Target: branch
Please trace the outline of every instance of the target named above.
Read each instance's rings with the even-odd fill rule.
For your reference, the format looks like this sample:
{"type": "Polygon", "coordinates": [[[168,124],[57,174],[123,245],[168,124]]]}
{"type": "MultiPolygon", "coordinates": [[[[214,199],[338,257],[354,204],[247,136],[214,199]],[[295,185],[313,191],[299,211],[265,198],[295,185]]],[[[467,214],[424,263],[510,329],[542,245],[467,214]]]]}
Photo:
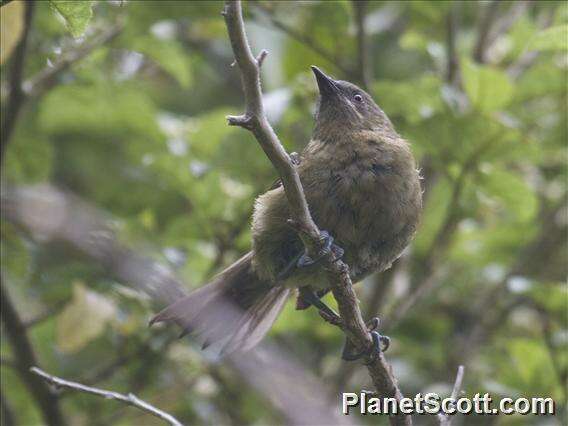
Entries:
{"type": "Polygon", "coordinates": [[[508,11],[499,19],[495,23],[489,30],[487,41],[487,50],[491,47],[501,35],[505,34],[527,11],[533,4],[535,0],[520,0],[522,1],[513,2],[508,11]]]}
{"type": "MultiPolygon", "coordinates": [[[[3,188],[1,207],[2,218],[14,224],[33,238],[42,242],[57,242],[67,244],[83,254],[90,260],[101,265],[115,280],[128,287],[146,294],[160,307],[172,303],[185,295],[183,283],[166,266],[138,253],[134,250],[121,244],[109,225],[113,220],[75,196],[46,185],[39,185],[34,187],[14,188],[3,188]]],[[[242,355],[228,354],[225,362],[238,373],[243,382],[247,383],[270,402],[271,406],[282,414],[289,425],[324,423],[337,425],[350,423],[350,419],[336,412],[323,384],[318,380],[299,362],[294,360],[283,347],[273,347],[265,342],[242,355]]]]}
{"type": "Polygon", "coordinates": [[[451,5],[447,18],[447,30],[446,45],[447,67],[446,79],[451,86],[456,86],[460,83],[459,66],[459,60],[456,45],[457,33],[459,24],[458,21],[458,15],[460,3],[456,2],[451,5]]]}
{"type": "Polygon", "coordinates": [[[75,49],[63,54],[60,59],[51,66],[46,67],[28,80],[23,85],[23,89],[26,95],[29,99],[38,98],[55,85],[59,76],[73,65],[88,56],[93,50],[106,44],[114,39],[122,32],[123,27],[120,23],[103,31],[79,46],[75,49]]]}
{"type": "Polygon", "coordinates": [[[352,4],[354,11],[356,28],[357,30],[358,67],[359,81],[365,90],[369,90],[371,79],[372,81],[371,70],[369,60],[369,50],[365,24],[365,20],[367,11],[368,4],[367,0],[352,0],[352,4]]]}
{"type": "MultiPolygon", "coordinates": [[[[518,79],[521,75],[535,63],[541,52],[536,50],[528,51],[522,54],[507,70],[508,75],[514,80],[518,79]]],[[[537,24],[539,29],[543,30],[549,27],[554,22],[555,10],[551,8],[543,11],[537,18],[537,24]]]]}
{"type": "Polygon", "coordinates": [[[29,1],[25,4],[24,27],[22,35],[14,53],[13,63],[9,75],[9,93],[6,108],[3,110],[0,131],[0,170],[4,161],[6,149],[25,99],[25,96],[22,90],[22,84],[27,47],[35,6],[34,2],[29,1]]]}
{"type": "Polygon", "coordinates": [[[29,372],[29,368],[38,364],[38,361],[28,336],[24,325],[21,320],[9,295],[4,286],[2,277],[0,275],[0,311],[2,322],[13,352],[14,365],[21,379],[36,402],[40,409],[45,423],[51,426],[59,426],[65,424],[64,418],[60,409],[58,398],[42,381],[29,372]]]}
{"type": "Polygon", "coordinates": [[[427,255],[422,261],[423,277],[412,287],[412,294],[408,295],[393,307],[387,316],[387,320],[383,325],[383,329],[388,329],[399,323],[421,299],[439,284],[441,271],[439,267],[440,261],[451,243],[453,235],[459,223],[463,218],[463,211],[460,207],[462,193],[466,184],[467,177],[476,170],[480,160],[485,153],[500,136],[499,134],[492,138],[487,138],[463,163],[459,175],[455,180],[445,217],[430,246],[426,251],[427,255]]]}
{"type": "Polygon", "coordinates": [[[499,0],[492,0],[486,6],[479,21],[478,27],[477,40],[475,45],[473,57],[476,62],[481,63],[485,63],[487,50],[489,46],[489,37],[492,26],[496,16],[499,5],[499,0]]]}
{"type": "MultiPolygon", "coordinates": [[[[457,401],[457,399],[461,390],[464,374],[465,369],[463,365],[459,365],[454,385],[452,392],[451,397],[453,401],[457,401]]],[[[452,416],[439,413],[438,416],[440,426],[451,426],[452,416]]]]}
{"type": "Polygon", "coordinates": [[[4,426],[15,426],[17,423],[16,418],[14,415],[14,411],[11,405],[4,395],[4,392],[0,392],[0,417],[4,426]]]}
{"type": "Polygon", "coordinates": [[[3,162],[7,146],[22,108],[28,101],[41,97],[44,93],[55,85],[60,74],[68,69],[75,63],[83,59],[95,49],[115,38],[122,30],[121,24],[104,31],[90,41],[83,44],[76,49],[65,54],[52,66],[48,66],[26,81],[22,83],[24,61],[29,29],[33,12],[34,2],[29,0],[26,4],[26,24],[22,38],[15,52],[14,64],[11,70],[6,111],[3,115],[1,127],[0,152],[0,167],[3,162]]]}
{"type": "Polygon", "coordinates": [[[49,374],[36,367],[33,367],[29,370],[34,374],[40,377],[48,383],[58,388],[64,388],[95,395],[107,399],[120,401],[137,408],[163,420],[171,425],[178,426],[182,426],[181,422],[171,415],[138,398],[133,394],[124,395],[113,391],[109,391],[87,386],[74,382],[65,380],[49,374]]]}
{"type": "MultiPolygon", "coordinates": [[[[321,253],[323,248],[319,230],[312,220],[297,171],[266,118],[263,109],[260,78],[261,59],[267,54],[263,50],[258,58],[254,58],[246,36],[240,1],[226,1],[223,13],[235,58],[240,70],[245,98],[245,115],[228,117],[229,125],[236,125],[251,131],[281,177],[292,215],[290,223],[297,231],[305,246],[308,253],[321,253]]],[[[324,268],[328,271],[330,283],[334,297],[337,300],[345,334],[357,348],[369,348],[372,344],[372,339],[363,320],[353,288],[347,265],[334,257],[333,253],[328,253],[322,259],[324,268]]],[[[403,398],[392,372],[383,355],[376,358],[368,358],[366,362],[368,370],[377,391],[381,396],[403,398]]],[[[410,416],[402,415],[390,418],[391,424],[411,424],[410,416]]]]}
{"type": "Polygon", "coordinates": [[[268,7],[264,4],[258,1],[253,1],[252,4],[266,15],[273,26],[310,49],[326,60],[335,67],[341,71],[344,75],[348,76],[352,74],[352,70],[350,70],[334,52],[327,49],[322,46],[307,33],[302,33],[276,18],[272,9],[268,7]]]}

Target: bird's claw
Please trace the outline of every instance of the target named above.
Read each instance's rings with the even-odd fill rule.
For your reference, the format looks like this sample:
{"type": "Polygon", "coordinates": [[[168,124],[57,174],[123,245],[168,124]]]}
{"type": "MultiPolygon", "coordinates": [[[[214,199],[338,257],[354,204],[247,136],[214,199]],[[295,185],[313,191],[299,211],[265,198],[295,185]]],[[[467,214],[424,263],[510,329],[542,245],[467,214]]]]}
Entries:
{"type": "Polygon", "coordinates": [[[366,357],[368,358],[367,363],[373,362],[378,357],[381,352],[388,350],[390,343],[390,338],[387,336],[383,336],[376,331],[379,325],[379,319],[374,316],[367,324],[367,326],[372,338],[372,345],[368,348],[364,349],[361,351],[353,351],[353,344],[347,339],[342,352],[342,359],[346,361],[354,361],[366,357]]]}
{"type": "Polygon", "coordinates": [[[309,256],[306,251],[298,260],[296,265],[301,268],[313,265],[329,254],[330,252],[334,254],[335,259],[340,259],[344,254],[344,250],[339,246],[334,243],[334,238],[326,231],[321,230],[320,236],[324,244],[323,248],[315,259],[309,256]]]}

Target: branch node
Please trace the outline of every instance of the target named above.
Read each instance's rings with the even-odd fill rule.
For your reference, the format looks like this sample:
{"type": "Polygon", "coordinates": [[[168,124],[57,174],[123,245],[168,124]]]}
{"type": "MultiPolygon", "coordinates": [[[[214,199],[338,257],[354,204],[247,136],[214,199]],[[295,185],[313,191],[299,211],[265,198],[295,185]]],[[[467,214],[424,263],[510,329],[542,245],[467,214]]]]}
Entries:
{"type": "Polygon", "coordinates": [[[232,126],[236,126],[244,128],[250,131],[253,129],[254,125],[253,123],[254,121],[253,117],[249,115],[243,114],[245,115],[232,116],[230,115],[226,117],[228,125],[232,126]]]}
{"type": "Polygon", "coordinates": [[[263,63],[269,52],[265,49],[262,49],[258,56],[257,55],[256,62],[259,69],[261,68],[263,63]]]}

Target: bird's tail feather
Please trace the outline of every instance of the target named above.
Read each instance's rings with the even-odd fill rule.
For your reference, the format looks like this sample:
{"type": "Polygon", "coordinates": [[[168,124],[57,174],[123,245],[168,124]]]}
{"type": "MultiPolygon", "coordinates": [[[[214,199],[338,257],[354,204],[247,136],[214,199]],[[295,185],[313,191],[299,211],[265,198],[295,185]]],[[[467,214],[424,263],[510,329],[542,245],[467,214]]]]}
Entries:
{"type": "Polygon", "coordinates": [[[183,334],[192,333],[199,336],[205,347],[217,342],[222,342],[221,353],[227,353],[239,350],[248,350],[257,344],[269,330],[281,311],[288,297],[289,289],[275,286],[259,280],[251,266],[252,254],[248,253],[213,279],[213,281],[167,307],[155,316],[150,323],[163,322],[175,322],[183,328],[183,334]]]}

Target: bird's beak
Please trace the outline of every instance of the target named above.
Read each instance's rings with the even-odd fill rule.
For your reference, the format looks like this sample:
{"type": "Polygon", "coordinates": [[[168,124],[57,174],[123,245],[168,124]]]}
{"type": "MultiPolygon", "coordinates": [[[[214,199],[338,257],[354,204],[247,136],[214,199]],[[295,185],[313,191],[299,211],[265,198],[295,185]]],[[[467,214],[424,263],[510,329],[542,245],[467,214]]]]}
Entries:
{"type": "Polygon", "coordinates": [[[322,72],[319,68],[315,66],[310,66],[316,78],[320,94],[323,97],[334,95],[339,93],[338,87],[333,79],[322,72]]]}

